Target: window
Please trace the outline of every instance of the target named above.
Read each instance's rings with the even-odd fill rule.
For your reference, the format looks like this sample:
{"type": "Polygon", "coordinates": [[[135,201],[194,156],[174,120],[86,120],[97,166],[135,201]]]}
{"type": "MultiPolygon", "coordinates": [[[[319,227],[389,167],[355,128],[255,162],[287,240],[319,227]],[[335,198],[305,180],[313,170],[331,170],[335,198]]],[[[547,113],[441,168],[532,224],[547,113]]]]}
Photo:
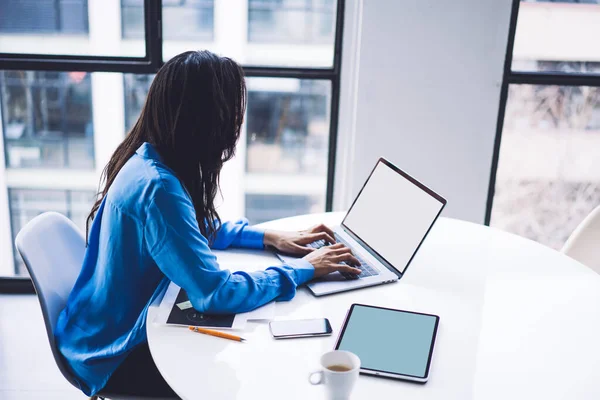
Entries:
{"type": "Polygon", "coordinates": [[[289,79],[284,81],[271,78],[249,78],[247,129],[247,172],[267,172],[293,174],[325,175],[328,155],[330,87],[329,82],[289,79]]]}
{"type": "MultiPolygon", "coordinates": [[[[162,5],[162,19],[163,33],[165,40],[198,40],[213,41],[214,26],[214,0],[163,0],[162,5]]],[[[143,0],[121,0],[122,22],[123,26],[122,33],[124,38],[144,38],[143,0]]]]}
{"type": "Polygon", "coordinates": [[[146,53],[144,41],[121,41],[121,32],[134,31],[136,37],[145,38],[144,14],[144,0],[139,1],[140,6],[124,9],[125,14],[121,24],[120,11],[117,0],[0,0],[0,53],[25,55],[34,54],[69,56],[107,56],[144,57],[146,53]]]}
{"type": "Polygon", "coordinates": [[[600,34],[600,5],[598,0],[560,0],[556,1],[521,1],[519,8],[512,61],[512,70],[517,71],[545,71],[576,73],[588,73],[599,72],[600,50],[596,43],[596,39],[600,34]]]}
{"type": "Polygon", "coordinates": [[[88,21],[88,5],[86,0],[0,0],[0,33],[48,33],[71,34],[87,34],[89,30],[88,21]]]}
{"type": "MultiPolygon", "coordinates": [[[[14,241],[17,234],[24,225],[33,218],[43,212],[50,211],[56,211],[70,218],[84,233],[85,229],[85,221],[93,203],[95,193],[88,191],[52,190],[43,190],[9,189],[9,197],[11,214],[12,236],[14,241]]],[[[22,261],[15,251],[15,273],[18,275],[25,275],[26,271],[22,261]]]]}
{"type": "Polygon", "coordinates": [[[299,215],[322,211],[323,207],[322,198],[308,195],[264,195],[246,194],[245,203],[246,201],[246,216],[251,224],[256,224],[293,215],[299,215]]]}
{"type": "Polygon", "coordinates": [[[91,79],[89,73],[81,72],[68,72],[0,71],[0,103],[2,107],[2,117],[7,168],[48,167],[69,167],[90,169],[94,167],[91,79]]]}
{"type": "MultiPolygon", "coordinates": [[[[229,0],[199,1],[163,0],[163,58],[167,60],[180,53],[187,50],[208,49],[218,54],[229,56],[246,66],[274,66],[320,68],[331,68],[334,63],[334,42],[336,31],[336,22],[337,0],[244,0],[233,3],[229,0]]],[[[136,0],[122,0],[129,4],[136,0]]]]}
{"type": "Polygon", "coordinates": [[[600,54],[595,43],[595,31],[600,25],[600,8],[597,1],[556,1],[552,2],[520,2],[516,24],[510,28],[516,30],[512,62],[508,60],[503,90],[506,94],[506,100],[501,109],[504,113],[500,145],[496,154],[497,169],[492,181],[490,195],[493,202],[488,214],[490,224],[537,241],[559,250],[574,229],[593,208],[600,204],[600,160],[597,155],[600,142],[600,54]]]}
{"type": "Polygon", "coordinates": [[[248,7],[248,41],[254,42],[270,43],[274,42],[293,43],[321,43],[332,44],[334,36],[335,6],[335,0],[249,0],[248,7]]]}
{"type": "Polygon", "coordinates": [[[91,0],[0,0],[0,109],[0,280],[7,276],[26,276],[26,272],[14,249],[14,237],[25,224],[40,213],[52,210],[65,214],[82,229],[97,192],[100,175],[109,157],[138,118],[154,75],[166,59],[183,51],[205,48],[234,59],[244,66],[248,91],[247,113],[235,158],[226,164],[222,174],[223,204],[216,198],[220,214],[225,220],[246,215],[252,223],[298,214],[324,211],[331,208],[333,167],[331,148],[335,143],[339,90],[339,72],[341,32],[336,31],[337,17],[342,10],[343,1],[330,0],[261,2],[240,0],[234,8],[228,0],[113,0],[109,1],[91,0]],[[158,31],[159,24],[152,7],[162,6],[163,41],[158,31]],[[162,46],[164,59],[154,50],[162,46]],[[149,28],[146,33],[146,14],[149,28]]]}

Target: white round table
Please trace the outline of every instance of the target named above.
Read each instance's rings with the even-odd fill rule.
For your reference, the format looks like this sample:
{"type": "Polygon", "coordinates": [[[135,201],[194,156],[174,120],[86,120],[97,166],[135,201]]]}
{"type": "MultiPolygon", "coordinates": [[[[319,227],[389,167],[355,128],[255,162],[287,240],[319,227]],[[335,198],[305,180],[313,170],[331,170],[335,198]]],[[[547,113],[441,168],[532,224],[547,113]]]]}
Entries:
{"type": "MultiPolygon", "coordinates": [[[[600,276],[572,259],[534,242],[492,228],[440,217],[402,279],[397,283],[315,298],[304,288],[299,289],[293,301],[276,303],[276,319],[328,317],[335,332],[331,337],[282,340],[273,340],[266,322],[249,322],[243,335],[248,342],[242,343],[191,333],[185,329],[154,324],[155,306],[150,309],[147,320],[148,340],[152,355],[161,373],[174,390],[184,399],[325,399],[324,388],[308,384],[308,373],[318,368],[319,355],[333,348],[347,310],[352,303],[363,303],[437,314],[441,319],[428,384],[420,384],[361,375],[353,393],[353,399],[600,399],[600,276]]],[[[302,229],[320,222],[335,225],[341,221],[343,213],[330,213],[287,218],[263,224],[267,228],[289,230],[302,229]]],[[[250,255],[254,264],[259,256],[266,265],[278,263],[272,254],[250,255]]],[[[219,260],[225,260],[229,253],[219,253],[219,260]]]]}

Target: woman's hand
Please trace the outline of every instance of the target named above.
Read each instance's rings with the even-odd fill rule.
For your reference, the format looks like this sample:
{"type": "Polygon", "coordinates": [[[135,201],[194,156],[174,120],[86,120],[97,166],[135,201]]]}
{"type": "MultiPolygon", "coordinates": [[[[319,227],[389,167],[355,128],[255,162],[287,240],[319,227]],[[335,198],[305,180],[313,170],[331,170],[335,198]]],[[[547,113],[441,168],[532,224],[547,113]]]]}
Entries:
{"type": "Polygon", "coordinates": [[[304,259],[312,264],[315,268],[314,275],[315,278],[337,271],[358,274],[362,273],[360,269],[351,267],[351,265],[360,265],[359,261],[353,256],[350,249],[341,243],[338,243],[333,245],[323,247],[305,256],[304,259]],[[347,264],[340,264],[343,262],[347,264]]]}
{"type": "Polygon", "coordinates": [[[306,247],[306,245],[319,240],[325,240],[326,243],[335,244],[334,234],[332,230],[323,224],[320,224],[306,230],[297,232],[272,231],[270,230],[265,231],[264,240],[264,245],[273,247],[283,253],[295,255],[304,256],[316,250],[312,248],[306,247]]]}

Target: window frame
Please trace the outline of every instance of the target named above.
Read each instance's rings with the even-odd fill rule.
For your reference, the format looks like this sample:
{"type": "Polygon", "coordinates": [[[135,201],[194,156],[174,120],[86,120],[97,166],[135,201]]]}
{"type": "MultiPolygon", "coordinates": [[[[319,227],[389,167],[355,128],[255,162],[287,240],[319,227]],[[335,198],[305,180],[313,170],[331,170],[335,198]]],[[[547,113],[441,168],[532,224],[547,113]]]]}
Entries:
{"type": "MultiPolygon", "coordinates": [[[[144,0],[146,56],[142,58],[134,57],[118,57],[28,54],[0,53],[0,70],[58,71],[109,72],[145,74],[155,74],[164,65],[162,48],[163,42],[161,27],[162,23],[162,0],[144,0]]],[[[335,24],[333,56],[333,66],[328,68],[292,67],[242,66],[246,77],[286,78],[327,80],[331,82],[331,93],[328,149],[326,197],[325,206],[326,211],[332,211],[338,125],[340,99],[342,46],[344,20],[345,0],[337,0],[335,11],[335,24]]],[[[0,277],[0,293],[34,293],[33,283],[29,277],[0,277]]]]}
{"type": "Polygon", "coordinates": [[[512,66],[513,52],[520,4],[522,0],[513,0],[512,3],[507,45],[500,95],[499,108],[497,120],[497,127],[494,142],[492,161],[490,175],[484,224],[489,226],[491,219],[493,203],[495,192],[496,179],[506,107],[508,98],[508,90],[510,85],[520,84],[535,85],[576,86],[583,86],[600,87],[600,73],[578,73],[556,72],[521,71],[513,71],[512,66]]]}
{"type": "Polygon", "coordinates": [[[162,49],[161,26],[162,17],[161,0],[144,0],[145,36],[145,57],[99,56],[71,55],[24,54],[14,53],[0,53],[0,67],[4,70],[26,70],[55,71],[110,72],[151,73],[158,70],[162,64],[162,49]]]}

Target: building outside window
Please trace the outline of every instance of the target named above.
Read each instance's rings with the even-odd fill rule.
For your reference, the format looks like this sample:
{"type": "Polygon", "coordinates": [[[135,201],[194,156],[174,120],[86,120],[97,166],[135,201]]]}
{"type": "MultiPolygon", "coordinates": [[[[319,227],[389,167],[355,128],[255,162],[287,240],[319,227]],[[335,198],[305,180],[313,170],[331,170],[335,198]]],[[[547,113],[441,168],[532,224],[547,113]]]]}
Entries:
{"type": "MultiPolygon", "coordinates": [[[[162,0],[162,7],[163,33],[165,40],[213,40],[214,34],[214,0],[162,0]]],[[[121,0],[122,24],[122,32],[123,38],[144,38],[144,15],[143,10],[144,4],[144,0],[121,0]]]]}
{"type": "Polygon", "coordinates": [[[297,43],[327,43],[333,41],[336,0],[248,0],[248,41],[270,43],[274,42],[297,43]]]}
{"type": "Polygon", "coordinates": [[[91,85],[90,74],[83,72],[68,72],[0,71],[0,102],[2,109],[2,120],[7,168],[43,167],[64,168],[85,168],[90,169],[94,167],[94,158],[91,85]]]}
{"type": "Polygon", "coordinates": [[[327,82],[293,80],[294,91],[253,90],[252,84],[248,93],[247,138],[247,160],[246,171],[253,172],[298,173],[324,174],[326,169],[328,141],[330,89],[327,82]]]}
{"type": "Polygon", "coordinates": [[[127,132],[133,127],[139,116],[144,104],[148,92],[153,79],[155,75],[127,74],[123,74],[124,81],[125,103],[124,102],[125,112],[125,130],[127,132]]]}
{"type": "Polygon", "coordinates": [[[291,215],[301,215],[324,210],[321,198],[308,195],[275,195],[253,194],[246,194],[245,200],[246,206],[246,215],[251,223],[256,224],[281,218],[287,217],[291,215]]]}
{"type": "Polygon", "coordinates": [[[87,34],[89,30],[88,21],[88,4],[87,0],[0,0],[0,33],[18,33],[29,34],[33,33],[56,34],[87,34]]]}

